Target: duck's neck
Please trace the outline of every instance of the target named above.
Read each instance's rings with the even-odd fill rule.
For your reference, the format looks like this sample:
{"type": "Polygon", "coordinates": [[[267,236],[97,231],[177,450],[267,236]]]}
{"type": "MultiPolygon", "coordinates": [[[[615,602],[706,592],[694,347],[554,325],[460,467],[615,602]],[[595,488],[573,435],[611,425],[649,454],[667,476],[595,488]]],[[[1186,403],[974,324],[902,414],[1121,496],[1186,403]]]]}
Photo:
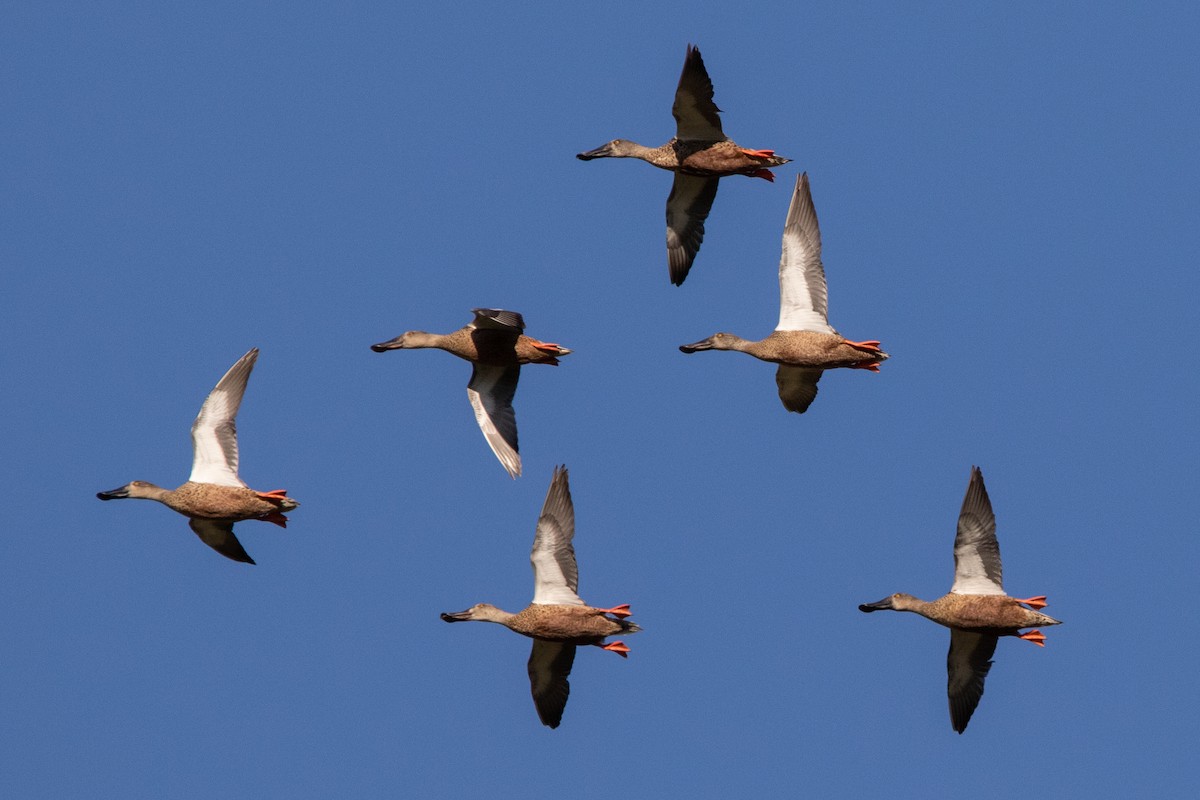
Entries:
{"type": "Polygon", "coordinates": [[[916,613],[934,620],[934,616],[930,613],[931,608],[934,604],[912,596],[909,596],[893,601],[893,608],[897,611],[904,611],[916,613]]]}
{"type": "Polygon", "coordinates": [[[511,627],[511,622],[517,615],[496,607],[491,607],[481,612],[475,617],[479,621],[483,621],[495,623],[511,627]]]}
{"type": "Polygon", "coordinates": [[[130,491],[129,497],[135,499],[148,499],[170,505],[170,501],[174,494],[174,491],[148,483],[137,487],[130,491]]]}
{"type": "Polygon", "coordinates": [[[404,345],[406,349],[436,348],[440,348],[447,335],[445,334],[439,334],[422,331],[411,331],[405,335],[404,345]]]}
{"type": "Polygon", "coordinates": [[[728,339],[720,349],[732,350],[746,353],[757,356],[757,351],[761,349],[763,342],[759,341],[752,341],[730,334],[728,339]]]}

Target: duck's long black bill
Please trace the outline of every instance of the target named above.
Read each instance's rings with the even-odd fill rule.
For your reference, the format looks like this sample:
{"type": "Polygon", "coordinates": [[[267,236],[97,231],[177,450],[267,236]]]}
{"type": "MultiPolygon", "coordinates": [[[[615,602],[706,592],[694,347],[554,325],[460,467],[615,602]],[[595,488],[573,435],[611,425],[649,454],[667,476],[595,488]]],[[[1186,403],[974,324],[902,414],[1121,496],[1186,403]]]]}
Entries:
{"type": "Polygon", "coordinates": [[[880,610],[889,610],[893,608],[890,597],[874,603],[862,604],[858,606],[859,610],[867,613],[880,610]]]}

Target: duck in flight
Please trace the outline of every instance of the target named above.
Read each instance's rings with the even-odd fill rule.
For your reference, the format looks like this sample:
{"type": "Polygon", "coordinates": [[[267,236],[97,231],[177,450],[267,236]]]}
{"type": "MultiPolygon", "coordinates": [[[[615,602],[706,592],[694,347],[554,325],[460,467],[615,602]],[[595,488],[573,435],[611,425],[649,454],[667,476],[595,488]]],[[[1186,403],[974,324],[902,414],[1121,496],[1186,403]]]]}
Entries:
{"type": "Polygon", "coordinates": [[[828,296],[824,269],[821,259],[821,237],[806,172],[797,179],[786,219],[779,270],[780,300],[780,317],[775,331],[760,341],[750,341],[730,333],[717,333],[707,339],[679,347],[684,354],[706,350],[737,350],[765,361],[777,363],[776,381],[781,402],[788,411],[804,413],[816,397],[818,382],[826,369],[845,367],[879,372],[879,364],[890,356],[881,350],[879,341],[851,341],[841,335],[828,324],[828,296]]]}
{"type": "Polygon", "coordinates": [[[571,350],[552,343],[539,341],[523,334],[525,325],[521,314],[509,310],[476,308],[472,322],[457,331],[447,334],[436,334],[419,331],[409,331],[391,340],[371,345],[372,350],[380,353],[398,349],[437,348],[448,352],[473,363],[473,371],[467,390],[477,421],[489,446],[512,478],[522,474],[513,401],[523,363],[558,365],[558,358],[570,354],[571,350]]]}
{"type": "Polygon", "coordinates": [[[577,154],[577,158],[585,161],[600,158],[637,158],[676,174],[666,208],[666,234],[670,281],[680,286],[686,278],[704,237],[704,223],[714,202],[720,177],[739,175],[775,180],[770,168],[787,163],[791,160],[775,155],[773,150],[755,150],[742,148],[724,135],[718,109],[713,100],[713,86],[698,49],[689,44],[672,111],[676,121],[676,135],[660,147],[647,147],[625,139],[616,139],[596,149],[577,154]]]}
{"type": "Polygon", "coordinates": [[[543,724],[554,729],[560,724],[570,690],[568,679],[578,646],[593,645],[626,658],[630,648],[620,641],[605,642],[607,637],[638,632],[640,627],[627,619],[631,614],[629,605],[601,608],[588,606],[578,595],[578,570],[572,541],[575,527],[574,514],[566,467],[556,467],[537,525],[531,556],[535,582],[534,596],[531,604],[519,613],[510,613],[483,602],[461,612],[440,614],[445,622],[480,621],[497,623],[534,640],[528,664],[528,671],[535,708],[543,724]]]}
{"type": "Polygon", "coordinates": [[[1038,611],[1047,605],[1045,595],[1019,599],[1008,596],[1003,589],[1000,552],[995,533],[996,521],[980,469],[972,466],[969,484],[959,516],[955,541],[955,579],[950,593],[932,602],[923,601],[909,594],[897,593],[880,601],[858,606],[864,612],[887,610],[914,612],[951,629],[951,640],[947,660],[949,709],[953,729],[960,734],[964,731],[981,698],[999,636],[1015,636],[1043,648],[1046,636],[1035,628],[1062,623],[1038,611]]]}
{"type": "Polygon", "coordinates": [[[263,492],[251,490],[238,476],[239,455],[235,421],[251,373],[260,352],[254,347],[228,370],[205,400],[191,430],[194,455],[192,471],[187,482],[172,491],[144,481],[134,481],[117,489],[96,494],[100,500],[127,499],[149,499],[158,501],[189,518],[189,526],[204,543],[222,555],[239,562],[254,564],[233,532],[233,524],[241,520],[258,519],[286,527],[285,512],[295,509],[300,503],[286,496],[286,490],[263,492]]]}

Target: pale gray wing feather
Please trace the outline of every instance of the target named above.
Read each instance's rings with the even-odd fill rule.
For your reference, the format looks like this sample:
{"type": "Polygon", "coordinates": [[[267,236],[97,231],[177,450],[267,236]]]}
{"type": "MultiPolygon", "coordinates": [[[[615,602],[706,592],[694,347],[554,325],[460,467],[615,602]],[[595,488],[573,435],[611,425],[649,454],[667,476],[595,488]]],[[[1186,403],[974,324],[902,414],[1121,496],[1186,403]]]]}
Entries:
{"type": "Polygon", "coordinates": [[[672,284],[681,285],[686,278],[704,238],[704,223],[709,214],[718,189],[719,179],[675,173],[672,189],[666,205],[666,238],[670,277],[672,284]]]}
{"type": "Polygon", "coordinates": [[[535,581],[533,604],[585,605],[578,595],[578,569],[572,542],[575,528],[574,514],[566,467],[556,467],[538,523],[531,553],[531,560],[535,581]]]}
{"type": "Polygon", "coordinates": [[[512,404],[518,382],[520,366],[498,366],[475,364],[467,392],[478,424],[493,452],[513,479],[521,475],[521,461],[518,451],[518,440],[515,414],[512,404]]]}
{"type": "Polygon", "coordinates": [[[992,664],[991,660],[997,645],[998,637],[994,635],[951,629],[951,642],[947,657],[949,710],[954,730],[961,734],[965,729],[984,692],[984,682],[992,664]]]}
{"type": "Polygon", "coordinates": [[[1001,558],[996,535],[996,521],[979,467],[972,467],[970,480],[960,513],[955,542],[955,578],[951,592],[958,594],[1004,595],[1001,558]]]}
{"type": "Polygon", "coordinates": [[[780,317],[776,330],[797,330],[836,333],[828,322],[828,303],[825,273],[821,258],[821,238],[814,205],[812,201],[807,173],[803,173],[797,180],[789,208],[782,240],[782,251],[779,269],[780,301],[780,317]]]}
{"type": "Polygon", "coordinates": [[[535,639],[531,651],[528,668],[532,695],[538,715],[543,724],[553,729],[559,726],[569,696],[570,688],[568,679],[572,668],[576,650],[576,645],[535,639]]]}
{"type": "Polygon", "coordinates": [[[253,348],[227,371],[206,399],[191,429],[194,453],[193,467],[189,480],[193,482],[242,487],[246,486],[238,476],[239,457],[235,421],[252,370],[259,352],[257,348],[253,348]]]}
{"type": "Polygon", "coordinates": [[[677,124],[676,133],[677,139],[710,142],[722,141],[727,138],[723,133],[718,109],[713,100],[713,87],[698,49],[689,45],[673,105],[672,112],[677,124]]]}

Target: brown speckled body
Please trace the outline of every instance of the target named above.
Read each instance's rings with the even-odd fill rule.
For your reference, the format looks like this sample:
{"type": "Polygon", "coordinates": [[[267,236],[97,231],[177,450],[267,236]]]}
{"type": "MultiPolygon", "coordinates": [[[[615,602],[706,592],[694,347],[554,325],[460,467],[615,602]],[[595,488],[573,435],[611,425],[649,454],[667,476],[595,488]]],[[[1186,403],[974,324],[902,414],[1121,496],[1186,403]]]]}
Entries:
{"type": "Polygon", "coordinates": [[[582,605],[554,604],[532,604],[520,612],[514,614],[487,603],[480,603],[462,612],[442,614],[442,619],[448,622],[467,621],[471,620],[497,623],[528,637],[547,641],[579,645],[601,645],[606,637],[618,634],[637,633],[640,627],[629,620],[611,617],[606,610],[582,605]]]}
{"type": "MultiPolygon", "coordinates": [[[[408,348],[434,348],[443,350],[473,363],[502,366],[529,364],[529,363],[558,365],[556,354],[537,347],[540,342],[527,336],[510,331],[486,328],[474,328],[469,326],[448,334],[437,334],[415,331],[403,335],[404,346],[408,348]]],[[[565,355],[571,351],[559,347],[557,355],[565,355]]]]}
{"type": "Polygon", "coordinates": [[[125,498],[154,500],[189,518],[228,521],[267,518],[280,525],[287,521],[280,514],[298,508],[299,503],[280,492],[265,496],[248,488],[189,481],[172,491],[145,481],[134,481],[112,492],[102,492],[97,495],[102,500],[125,498]]]}
{"type": "Polygon", "coordinates": [[[777,331],[759,341],[751,341],[729,333],[719,333],[702,342],[682,347],[685,352],[702,349],[733,350],[746,353],[764,361],[802,367],[825,369],[875,363],[888,359],[888,354],[875,350],[866,350],[849,344],[845,338],[839,335],[812,331],[777,331]]]}
{"type": "Polygon", "coordinates": [[[669,170],[705,177],[719,177],[735,175],[753,175],[761,170],[787,163],[789,159],[776,156],[757,156],[749,154],[731,140],[712,142],[687,141],[674,139],[656,150],[668,150],[664,163],[649,162],[669,170]]]}
{"type": "Polygon", "coordinates": [[[504,624],[512,630],[530,637],[580,645],[595,644],[608,636],[630,631],[630,625],[607,616],[602,610],[586,606],[535,604],[514,615],[504,624]]]}
{"type": "Polygon", "coordinates": [[[298,506],[297,502],[289,498],[282,498],[278,500],[264,498],[249,488],[189,482],[172,491],[164,490],[160,501],[174,510],[190,518],[200,518],[230,520],[244,520],[292,510],[298,506]]]}
{"type": "Polygon", "coordinates": [[[1061,624],[1058,620],[1023,606],[1018,599],[1004,595],[948,594],[932,602],[925,602],[909,595],[893,595],[891,607],[901,611],[912,611],[949,628],[977,632],[987,632],[996,635],[1016,635],[1022,629],[1061,624]]]}
{"type": "Polygon", "coordinates": [[[864,350],[848,344],[845,338],[839,335],[808,331],[775,331],[761,341],[748,343],[740,350],[768,362],[827,369],[880,361],[886,359],[888,355],[864,350]]]}
{"type": "Polygon", "coordinates": [[[736,175],[754,176],[762,170],[788,163],[790,159],[777,156],[758,156],[747,153],[738,145],[729,139],[714,141],[684,140],[674,138],[660,147],[649,147],[626,140],[616,140],[593,152],[592,157],[600,157],[600,153],[607,157],[629,157],[639,159],[665,170],[703,177],[722,177],[736,175]]]}

